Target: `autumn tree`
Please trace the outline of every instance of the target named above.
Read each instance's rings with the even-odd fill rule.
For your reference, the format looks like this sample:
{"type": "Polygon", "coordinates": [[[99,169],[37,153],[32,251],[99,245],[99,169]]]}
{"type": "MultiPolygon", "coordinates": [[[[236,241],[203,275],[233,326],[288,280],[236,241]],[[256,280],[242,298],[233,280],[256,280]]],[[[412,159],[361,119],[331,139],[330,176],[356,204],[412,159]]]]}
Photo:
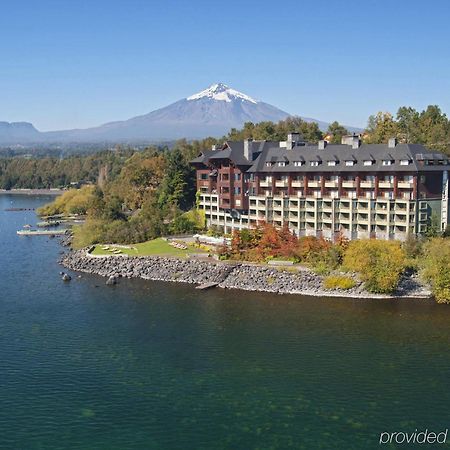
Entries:
{"type": "Polygon", "coordinates": [[[340,144],[341,142],[342,137],[349,134],[349,131],[342,125],[339,122],[335,121],[328,126],[327,133],[327,134],[332,136],[331,137],[330,143],[335,144],[340,144]]]}
{"type": "Polygon", "coordinates": [[[377,114],[369,117],[366,132],[365,142],[371,144],[384,143],[388,142],[389,138],[396,137],[398,134],[398,129],[397,125],[391,113],[386,112],[378,112],[377,114]]]}

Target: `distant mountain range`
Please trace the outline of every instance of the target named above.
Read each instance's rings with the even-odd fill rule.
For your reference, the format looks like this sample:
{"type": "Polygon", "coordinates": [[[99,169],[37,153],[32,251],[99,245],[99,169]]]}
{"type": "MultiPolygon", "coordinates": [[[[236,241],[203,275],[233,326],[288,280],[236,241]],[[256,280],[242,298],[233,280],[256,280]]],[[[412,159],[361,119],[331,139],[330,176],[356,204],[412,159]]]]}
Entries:
{"type": "MultiPolygon", "coordinates": [[[[292,115],[271,105],[254,99],[221,83],[217,83],[202,91],[155,111],[123,121],[110,122],[100,126],[91,128],[45,132],[38,131],[31,123],[23,122],[0,122],[0,144],[5,145],[40,143],[84,143],[113,142],[152,142],[172,140],[180,138],[203,138],[209,136],[219,137],[228,133],[231,128],[241,128],[245,122],[257,123],[263,121],[270,121],[277,122],[292,115]]],[[[302,117],[306,122],[316,122],[322,130],[326,130],[329,124],[312,118],[302,117]]],[[[353,127],[349,127],[350,132],[359,130],[353,127]]]]}

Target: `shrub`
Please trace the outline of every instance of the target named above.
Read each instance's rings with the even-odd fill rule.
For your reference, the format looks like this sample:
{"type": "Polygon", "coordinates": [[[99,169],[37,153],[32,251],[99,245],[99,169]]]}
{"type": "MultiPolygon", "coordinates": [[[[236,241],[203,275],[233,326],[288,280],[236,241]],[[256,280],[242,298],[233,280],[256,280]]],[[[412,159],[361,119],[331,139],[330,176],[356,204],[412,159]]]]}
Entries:
{"type": "Polygon", "coordinates": [[[442,238],[433,238],[424,244],[424,257],[420,259],[421,272],[422,278],[431,284],[433,293],[437,302],[440,303],[450,303],[450,240],[442,238]]]}
{"type": "Polygon", "coordinates": [[[324,285],[325,289],[338,289],[347,290],[352,288],[356,285],[355,281],[351,278],[346,276],[335,275],[333,276],[328,276],[324,281],[324,285]]]}
{"type": "Polygon", "coordinates": [[[99,220],[90,219],[82,226],[77,226],[73,227],[73,240],[72,244],[74,248],[82,248],[92,244],[94,244],[102,242],[102,238],[106,227],[104,222],[99,220]]]}
{"type": "Polygon", "coordinates": [[[414,270],[417,270],[419,263],[420,258],[422,255],[422,247],[423,245],[421,240],[416,236],[412,234],[409,234],[406,240],[403,242],[402,247],[405,252],[407,260],[406,262],[406,266],[414,270]]]}
{"type": "Polygon", "coordinates": [[[322,275],[327,274],[336,269],[341,265],[343,256],[343,247],[340,246],[322,238],[318,238],[311,236],[307,236],[299,239],[298,248],[296,255],[298,260],[303,262],[310,266],[315,272],[322,275]]]}
{"type": "Polygon", "coordinates": [[[345,268],[350,271],[359,272],[367,290],[376,293],[392,293],[397,288],[400,276],[405,267],[406,261],[405,253],[399,242],[395,241],[371,240],[364,240],[352,241],[345,252],[343,264],[345,268]]]}
{"type": "Polygon", "coordinates": [[[95,198],[95,186],[84,186],[80,189],[70,189],[50,203],[38,208],[37,213],[42,216],[48,215],[65,214],[86,214],[87,211],[93,203],[95,198]]]}

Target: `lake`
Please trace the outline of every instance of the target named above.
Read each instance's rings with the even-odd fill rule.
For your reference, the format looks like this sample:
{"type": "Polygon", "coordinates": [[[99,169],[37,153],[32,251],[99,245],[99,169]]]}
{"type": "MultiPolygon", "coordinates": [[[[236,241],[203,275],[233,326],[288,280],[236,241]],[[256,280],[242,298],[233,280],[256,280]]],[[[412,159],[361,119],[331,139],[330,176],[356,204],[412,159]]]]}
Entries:
{"type": "Polygon", "coordinates": [[[110,450],[141,449],[361,449],[380,448],[378,441],[382,431],[444,430],[449,427],[450,381],[450,307],[427,300],[360,300],[291,296],[220,290],[199,291],[188,285],[124,279],[116,286],[107,286],[101,277],[72,273],[72,282],[61,282],[57,260],[62,249],[55,238],[17,236],[15,231],[27,223],[36,224],[34,211],[6,212],[7,207],[37,207],[53,198],[0,194],[0,449],[105,449],[110,450]]]}

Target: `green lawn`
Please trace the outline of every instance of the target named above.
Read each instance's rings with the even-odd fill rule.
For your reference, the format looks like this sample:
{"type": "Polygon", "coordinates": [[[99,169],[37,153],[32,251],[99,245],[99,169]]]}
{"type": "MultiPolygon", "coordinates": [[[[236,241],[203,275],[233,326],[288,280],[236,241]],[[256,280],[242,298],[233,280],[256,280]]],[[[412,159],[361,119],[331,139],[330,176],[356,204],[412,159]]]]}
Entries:
{"type": "MultiPolygon", "coordinates": [[[[122,250],[122,254],[127,254],[131,256],[170,256],[185,257],[187,253],[200,253],[205,252],[200,249],[188,246],[188,250],[183,250],[175,248],[170,245],[165,240],[158,238],[153,240],[142,243],[129,245],[130,248],[125,248],[115,247],[112,245],[108,246],[111,248],[117,248],[122,250]]],[[[95,255],[113,255],[110,251],[102,249],[103,243],[95,246],[94,250],[91,253],[95,255]]]]}

